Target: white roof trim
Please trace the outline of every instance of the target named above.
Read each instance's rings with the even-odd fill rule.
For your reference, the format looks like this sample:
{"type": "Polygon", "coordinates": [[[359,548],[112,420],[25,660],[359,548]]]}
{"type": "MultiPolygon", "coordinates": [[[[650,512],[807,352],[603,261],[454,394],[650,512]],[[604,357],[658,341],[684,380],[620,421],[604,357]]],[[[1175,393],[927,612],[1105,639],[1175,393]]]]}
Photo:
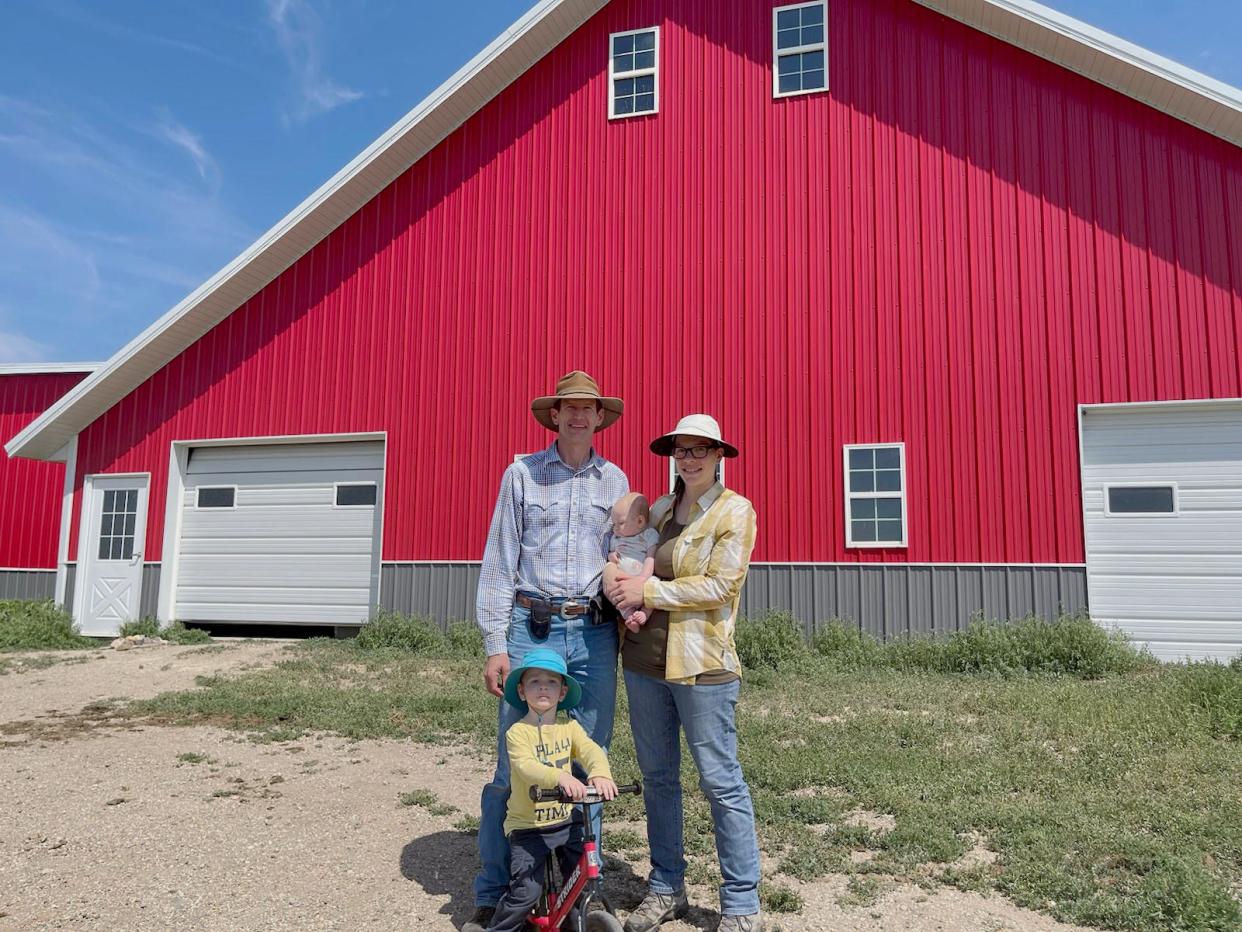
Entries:
{"type": "Polygon", "coordinates": [[[62,362],[46,362],[42,363],[0,364],[0,376],[11,375],[40,374],[69,373],[85,373],[93,371],[104,364],[97,362],[82,363],[62,362]]]}
{"type": "Polygon", "coordinates": [[[98,369],[8,442],[6,449],[11,455],[45,459],[284,271],[598,11],[608,0],[541,0],[509,28],[250,247],[126,345],[98,369]]]}
{"type": "MultiPolygon", "coordinates": [[[[134,339],[6,444],[9,455],[49,459],[69,440],[285,270],[593,15],[608,0],[542,0],[249,248],[134,339]]],[[[914,0],[931,9],[1076,72],[1242,147],[1242,91],[1029,0],[914,0]]]]}
{"type": "Polygon", "coordinates": [[[914,0],[920,4],[1059,65],[1237,145],[1242,146],[1242,90],[1222,82],[1032,0],[914,0]]]}

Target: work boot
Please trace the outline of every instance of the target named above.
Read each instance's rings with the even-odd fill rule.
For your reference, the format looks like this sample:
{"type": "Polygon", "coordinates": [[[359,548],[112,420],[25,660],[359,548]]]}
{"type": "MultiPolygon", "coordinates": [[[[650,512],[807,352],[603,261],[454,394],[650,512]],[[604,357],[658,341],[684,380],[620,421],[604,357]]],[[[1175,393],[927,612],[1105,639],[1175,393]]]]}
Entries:
{"type": "Polygon", "coordinates": [[[764,925],[760,913],[745,915],[722,915],[718,928],[718,932],[762,932],[764,925]]]}
{"type": "Polygon", "coordinates": [[[649,891],[645,898],[627,919],[624,925],[625,932],[650,932],[669,919],[684,917],[689,909],[687,897],[684,888],[670,895],[649,891]]]}
{"type": "Polygon", "coordinates": [[[496,910],[496,906],[478,906],[471,917],[461,928],[461,932],[486,932],[491,923],[496,910]]]}

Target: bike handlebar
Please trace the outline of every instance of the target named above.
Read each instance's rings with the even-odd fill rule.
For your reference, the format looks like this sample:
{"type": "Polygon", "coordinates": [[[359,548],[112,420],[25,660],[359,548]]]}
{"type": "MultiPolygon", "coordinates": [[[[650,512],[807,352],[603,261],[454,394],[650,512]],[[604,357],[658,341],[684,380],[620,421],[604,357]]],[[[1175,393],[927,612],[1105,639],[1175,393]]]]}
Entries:
{"type": "MultiPolygon", "coordinates": [[[[552,789],[545,789],[535,786],[530,786],[530,798],[536,802],[558,801],[564,803],[601,803],[605,801],[594,787],[588,786],[586,796],[581,800],[575,800],[564,794],[560,787],[552,789]]],[[[641,783],[637,782],[617,786],[618,794],[630,794],[641,795],[642,791],[641,783]]]]}

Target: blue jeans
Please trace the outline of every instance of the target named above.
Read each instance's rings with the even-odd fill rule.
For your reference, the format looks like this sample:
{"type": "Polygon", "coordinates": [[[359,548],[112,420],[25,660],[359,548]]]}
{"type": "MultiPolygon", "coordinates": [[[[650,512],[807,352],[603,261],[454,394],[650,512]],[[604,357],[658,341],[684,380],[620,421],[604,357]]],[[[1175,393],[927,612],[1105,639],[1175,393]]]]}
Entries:
{"type": "MultiPolygon", "coordinates": [[[[582,619],[553,616],[549,636],[540,642],[531,638],[527,624],[531,611],[515,605],[512,613],[507,646],[511,668],[519,665],[526,653],[535,647],[547,647],[557,651],[565,658],[569,672],[582,686],[581,703],[568,714],[580,723],[589,736],[607,752],[611,740],[616,698],[618,637],[616,625],[609,623],[592,625],[582,619]]],[[[494,906],[508,888],[510,873],[509,845],[503,829],[510,789],[509,761],[505,741],[507,729],[522,717],[522,713],[502,699],[499,703],[497,765],[492,781],[482,790],[479,841],[481,868],[474,882],[475,903],[479,906],[494,906]]],[[[599,837],[601,806],[592,807],[595,836],[599,837]]]]}
{"type": "Polygon", "coordinates": [[[721,876],[720,897],[721,915],[749,915],[759,912],[760,863],[751,796],[738,760],[735,710],[741,682],[737,681],[718,685],[681,685],[628,671],[624,675],[629,705],[629,714],[639,766],[643,776],[648,838],[652,867],[648,885],[653,892],[668,895],[684,888],[685,868],[679,730],[683,732],[699,773],[699,784],[710,804],[721,876]]]}

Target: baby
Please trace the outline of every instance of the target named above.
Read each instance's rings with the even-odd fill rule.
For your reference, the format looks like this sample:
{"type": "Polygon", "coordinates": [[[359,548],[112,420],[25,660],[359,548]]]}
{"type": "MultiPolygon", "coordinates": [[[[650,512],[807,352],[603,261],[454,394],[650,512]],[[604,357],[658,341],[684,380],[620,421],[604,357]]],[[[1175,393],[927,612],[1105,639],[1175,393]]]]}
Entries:
{"type": "MultiPolygon", "coordinates": [[[[659,538],[659,532],[649,526],[650,515],[648,499],[638,493],[629,493],[616,502],[611,511],[612,526],[608,550],[617,557],[616,563],[610,561],[604,568],[605,581],[611,583],[618,573],[646,578],[652,576],[654,569],[654,558],[659,538]]],[[[636,632],[647,620],[647,615],[641,608],[622,615],[627,628],[636,632]]]]}

